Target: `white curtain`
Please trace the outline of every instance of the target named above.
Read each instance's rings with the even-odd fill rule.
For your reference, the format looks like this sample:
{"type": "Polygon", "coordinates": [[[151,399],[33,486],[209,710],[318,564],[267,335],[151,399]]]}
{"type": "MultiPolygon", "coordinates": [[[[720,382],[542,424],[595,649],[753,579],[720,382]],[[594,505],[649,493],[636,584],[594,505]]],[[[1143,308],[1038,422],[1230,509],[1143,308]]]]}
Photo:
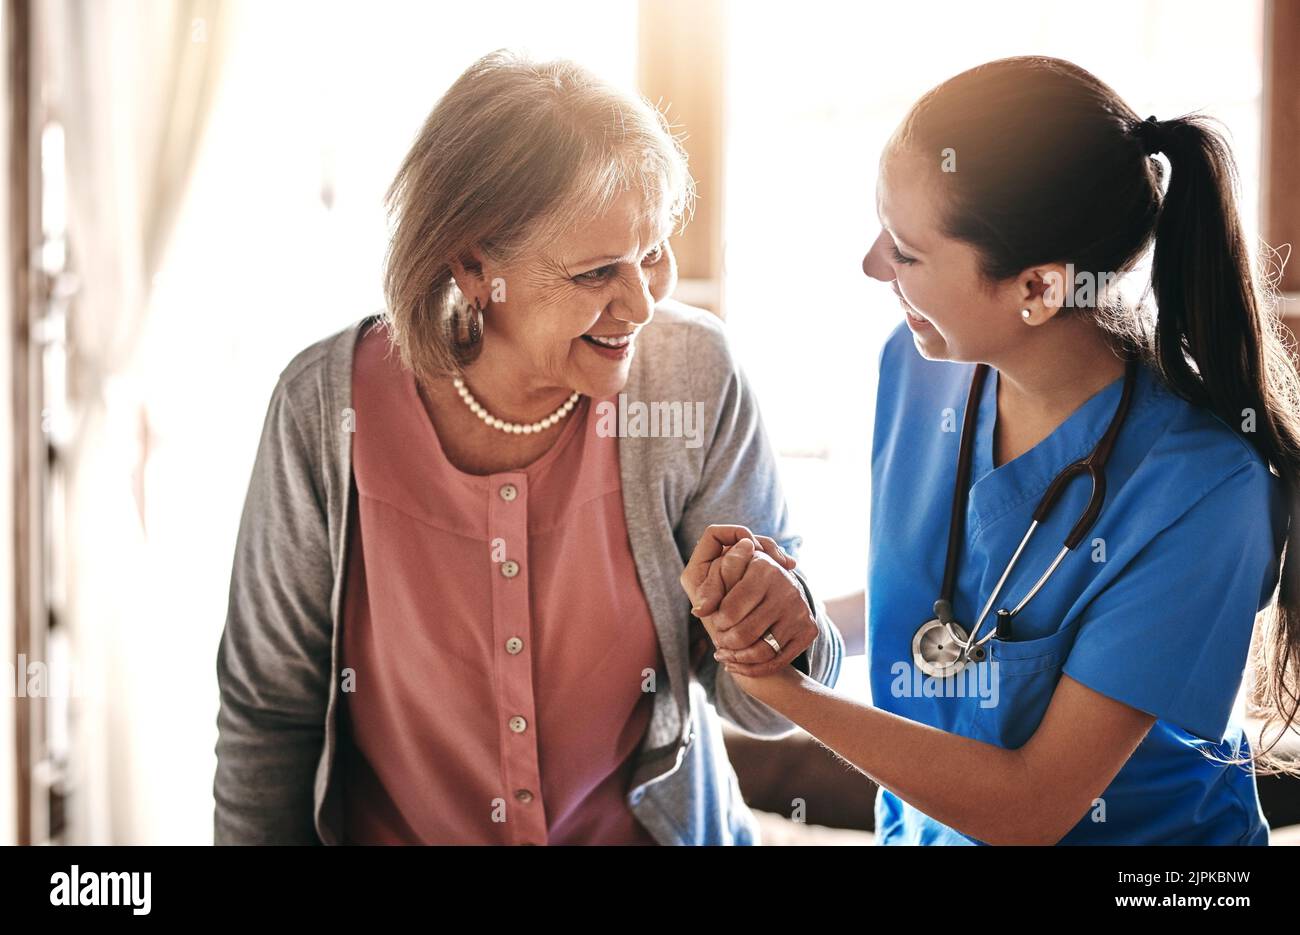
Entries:
{"type": "MultiPolygon", "coordinates": [[[[67,613],[77,691],[70,703],[68,843],[137,843],[150,836],[139,825],[137,803],[165,777],[141,776],[135,751],[144,743],[166,745],[167,738],[139,737],[133,728],[141,711],[167,704],[148,668],[164,663],[146,626],[140,478],[148,451],[148,424],[129,369],[149,312],[151,290],[162,264],[212,106],[232,25],[232,9],[215,0],[48,0],[40,6],[48,70],[48,108],[65,131],[69,264],[81,285],[68,315],[69,391],[73,428],[67,459],[67,613]]],[[[183,609],[172,623],[183,625],[183,609]]]]}

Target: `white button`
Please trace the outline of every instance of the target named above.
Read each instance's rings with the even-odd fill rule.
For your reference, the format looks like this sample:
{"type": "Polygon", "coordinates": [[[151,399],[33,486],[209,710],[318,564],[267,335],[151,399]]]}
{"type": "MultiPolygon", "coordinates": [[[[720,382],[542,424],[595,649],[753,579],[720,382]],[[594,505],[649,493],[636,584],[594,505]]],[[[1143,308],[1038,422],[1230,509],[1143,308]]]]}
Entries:
{"type": "Polygon", "coordinates": [[[515,485],[507,483],[499,488],[499,494],[502,499],[507,502],[514,501],[518,495],[518,491],[515,485]]]}
{"type": "Polygon", "coordinates": [[[519,564],[513,560],[506,560],[501,565],[501,573],[507,578],[514,578],[519,572],[519,564]]]}
{"type": "Polygon", "coordinates": [[[519,638],[513,637],[508,639],[505,645],[506,650],[509,654],[514,655],[522,651],[523,645],[523,641],[519,638]]]}
{"type": "Polygon", "coordinates": [[[518,789],[515,793],[515,798],[522,803],[528,803],[532,801],[534,797],[532,792],[527,789],[518,789]]]}
{"type": "Polygon", "coordinates": [[[521,716],[514,716],[508,722],[510,730],[516,733],[521,733],[525,731],[527,727],[527,721],[521,716]]]}

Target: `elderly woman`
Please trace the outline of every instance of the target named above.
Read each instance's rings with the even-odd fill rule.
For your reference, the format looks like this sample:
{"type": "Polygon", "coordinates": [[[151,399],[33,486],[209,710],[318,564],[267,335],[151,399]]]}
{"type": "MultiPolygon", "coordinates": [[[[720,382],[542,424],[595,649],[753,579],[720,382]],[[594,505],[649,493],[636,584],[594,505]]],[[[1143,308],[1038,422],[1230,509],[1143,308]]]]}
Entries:
{"type": "Polygon", "coordinates": [[[397,221],[385,273],[387,310],[304,350],[284,370],[271,399],[238,538],[228,616],[218,656],[220,703],[215,829],[217,843],[756,843],[756,829],[723,748],[719,715],[754,736],[781,737],[795,728],[721,672],[678,584],[690,577],[685,558],[712,522],[742,517],[757,552],[745,577],[770,623],[753,641],[773,659],[829,686],[838,678],[843,642],[791,557],[797,548],[756,404],[713,316],[669,302],[677,274],[667,238],[689,210],[691,185],[682,153],[658,112],[567,63],[534,64],[496,53],[472,65],[434,108],[388,194],[397,221]],[[700,426],[610,418],[639,402],[657,413],[703,412],[700,426]]]}

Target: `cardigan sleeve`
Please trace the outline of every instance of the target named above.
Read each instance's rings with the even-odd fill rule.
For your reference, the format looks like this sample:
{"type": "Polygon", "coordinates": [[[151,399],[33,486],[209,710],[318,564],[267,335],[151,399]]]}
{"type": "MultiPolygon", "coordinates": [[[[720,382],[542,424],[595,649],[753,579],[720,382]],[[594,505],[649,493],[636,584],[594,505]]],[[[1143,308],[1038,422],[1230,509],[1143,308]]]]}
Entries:
{"type": "Polygon", "coordinates": [[[334,574],[330,553],[323,482],[310,453],[318,447],[303,431],[282,377],[270,400],[240,523],[232,571],[227,615],[217,654],[219,698],[214,834],[216,844],[320,844],[314,821],[314,780],[324,741],[331,662],[331,599],[334,574]]]}

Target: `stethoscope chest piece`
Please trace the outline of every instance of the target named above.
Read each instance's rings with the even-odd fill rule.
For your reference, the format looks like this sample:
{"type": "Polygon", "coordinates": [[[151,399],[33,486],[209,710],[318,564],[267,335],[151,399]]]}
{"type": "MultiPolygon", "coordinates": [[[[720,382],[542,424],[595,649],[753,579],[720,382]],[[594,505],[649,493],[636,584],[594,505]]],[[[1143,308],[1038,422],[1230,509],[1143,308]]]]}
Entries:
{"type": "MultiPolygon", "coordinates": [[[[927,675],[941,679],[960,672],[968,662],[963,648],[968,641],[967,633],[958,623],[950,622],[946,625],[938,618],[928,621],[920,626],[914,636],[912,648],[914,664],[927,675]]],[[[981,659],[984,654],[982,647],[972,651],[972,658],[981,659]]]]}
{"type": "Polygon", "coordinates": [[[969,491],[975,427],[981,390],[988,367],[982,363],[975,367],[963,420],[940,598],[933,603],[936,617],[923,623],[914,634],[912,648],[914,664],[927,675],[941,679],[961,672],[969,662],[980,663],[989,655],[982,644],[995,637],[1011,640],[1011,621],[1041,589],[1067,554],[1081,542],[1099,516],[1105,500],[1105,477],[1104,470],[1119,431],[1127,415],[1137,378],[1138,363],[1135,357],[1126,363],[1125,379],[1119,403],[1107,429],[1088,456],[1065,466],[1054,478],[1035,509],[1031,522],[969,633],[954,621],[953,599],[969,491]],[[1035,531],[1044,523],[1071,480],[1080,474],[1091,478],[1092,491],[1086,510],[1080,515],[1055,558],[1033,586],[1012,610],[998,610],[996,628],[981,639],[977,637],[984,622],[1035,531]]]}

